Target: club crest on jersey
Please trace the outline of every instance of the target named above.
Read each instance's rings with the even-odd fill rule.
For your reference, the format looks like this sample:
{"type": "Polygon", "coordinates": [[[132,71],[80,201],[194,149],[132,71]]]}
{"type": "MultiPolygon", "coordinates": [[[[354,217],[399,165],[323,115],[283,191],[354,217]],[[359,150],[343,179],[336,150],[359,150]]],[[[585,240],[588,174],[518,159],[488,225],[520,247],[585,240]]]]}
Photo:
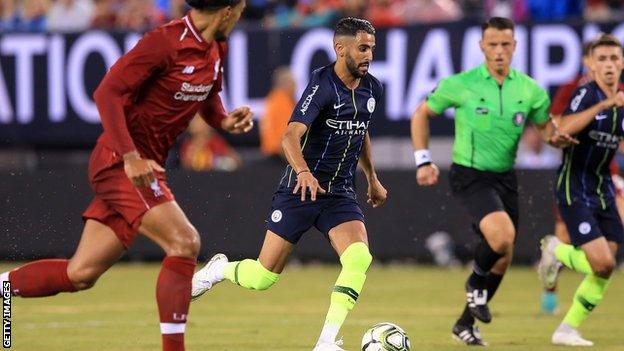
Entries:
{"type": "Polygon", "coordinates": [[[525,120],[525,114],[522,112],[516,112],[513,117],[513,123],[517,126],[521,126],[525,120]]]}
{"type": "Polygon", "coordinates": [[[150,183],[150,187],[153,192],[154,197],[159,197],[164,195],[164,194],[158,183],[158,180],[154,180],[150,183]]]}
{"type": "Polygon", "coordinates": [[[372,97],[368,99],[367,104],[367,108],[369,112],[369,113],[373,113],[375,109],[376,105],[376,100],[372,97]]]}

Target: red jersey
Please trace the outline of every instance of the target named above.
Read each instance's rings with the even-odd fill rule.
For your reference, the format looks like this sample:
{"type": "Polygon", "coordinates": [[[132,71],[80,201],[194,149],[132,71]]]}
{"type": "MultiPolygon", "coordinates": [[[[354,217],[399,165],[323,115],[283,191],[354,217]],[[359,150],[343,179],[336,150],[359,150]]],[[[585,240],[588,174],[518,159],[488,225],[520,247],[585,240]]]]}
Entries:
{"type": "Polygon", "coordinates": [[[135,47],[117,61],[103,79],[94,95],[104,130],[98,141],[121,155],[137,149],[142,158],[153,159],[163,166],[169,150],[180,133],[186,129],[190,121],[197,112],[213,127],[220,128],[222,119],[226,116],[222,103],[218,94],[222,87],[223,64],[227,48],[225,42],[214,41],[207,44],[195,27],[190,15],[168,23],[145,34],[135,47]]]}

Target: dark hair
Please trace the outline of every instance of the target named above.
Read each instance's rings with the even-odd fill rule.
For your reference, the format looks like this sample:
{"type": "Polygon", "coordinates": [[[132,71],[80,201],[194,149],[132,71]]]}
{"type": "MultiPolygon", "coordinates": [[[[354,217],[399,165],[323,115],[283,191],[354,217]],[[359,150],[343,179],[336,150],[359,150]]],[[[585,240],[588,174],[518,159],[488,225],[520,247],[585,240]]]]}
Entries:
{"type": "Polygon", "coordinates": [[[504,30],[509,29],[513,31],[514,31],[515,25],[513,21],[507,18],[501,17],[492,17],[487,21],[483,23],[481,27],[482,29],[482,35],[488,28],[492,28],[500,30],[504,30]]]}
{"type": "Polygon", "coordinates": [[[375,29],[371,23],[368,20],[350,17],[340,19],[335,28],[334,36],[350,36],[355,37],[358,31],[363,31],[374,36],[375,32],[375,29]]]}
{"type": "Polygon", "coordinates": [[[188,5],[193,8],[199,10],[215,10],[223,7],[230,6],[235,6],[242,0],[185,0],[188,5]]]}
{"type": "Polygon", "coordinates": [[[621,49],[622,49],[622,45],[620,41],[614,36],[610,34],[603,34],[598,37],[598,38],[591,42],[591,52],[593,52],[597,47],[602,46],[608,46],[617,47],[621,49]]]}
{"type": "Polygon", "coordinates": [[[588,41],[583,44],[582,51],[582,56],[585,57],[589,56],[591,52],[593,44],[593,41],[588,41]]]}

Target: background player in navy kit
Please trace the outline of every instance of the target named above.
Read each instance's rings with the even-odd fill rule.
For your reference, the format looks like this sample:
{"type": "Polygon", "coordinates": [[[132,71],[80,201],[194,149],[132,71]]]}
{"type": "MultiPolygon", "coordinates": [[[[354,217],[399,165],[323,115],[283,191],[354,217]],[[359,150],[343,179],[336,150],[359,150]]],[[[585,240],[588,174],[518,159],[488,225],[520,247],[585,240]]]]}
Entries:
{"type": "Polygon", "coordinates": [[[564,149],[564,160],[558,171],[556,196],[560,212],[570,235],[572,245],[561,243],[554,235],[543,239],[543,256],[554,266],[557,260],[573,270],[587,275],[577,290],[570,308],[563,321],[552,336],[552,344],[573,346],[592,346],[592,342],[582,338],[577,329],[602,299],[615,265],[615,252],[624,239],[624,230],[615,202],[615,190],[610,174],[609,165],[624,134],[624,93],[618,90],[620,75],[624,66],[621,43],[612,35],[603,35],[592,44],[590,64],[595,80],[577,89],[560,123],[561,131],[576,136],[581,143],[564,149]]]}
{"type": "Polygon", "coordinates": [[[354,18],[345,18],[338,23],[334,35],[334,47],[338,58],[335,63],[314,71],[310,82],[296,107],[286,131],[282,144],[289,164],[286,168],[274,197],[264,242],[258,260],[247,259],[239,262],[228,262],[224,255],[218,254],[193,277],[193,297],[197,297],[225,278],[247,289],[265,290],[272,286],[278,279],[294,246],[305,232],[313,226],[327,236],[340,258],[342,269],[331,295],[331,302],[323,329],[314,350],[343,350],[336,341],[336,336],[348,313],[354,306],[365,280],[367,270],[372,260],[369,250],[363,215],[356,199],[354,180],[358,159],[368,181],[368,201],[374,208],[383,204],[387,193],[377,178],[371,158],[371,145],[368,133],[368,127],[377,102],[382,96],[382,85],[368,71],[375,45],[375,30],[368,21],[354,18]]]}

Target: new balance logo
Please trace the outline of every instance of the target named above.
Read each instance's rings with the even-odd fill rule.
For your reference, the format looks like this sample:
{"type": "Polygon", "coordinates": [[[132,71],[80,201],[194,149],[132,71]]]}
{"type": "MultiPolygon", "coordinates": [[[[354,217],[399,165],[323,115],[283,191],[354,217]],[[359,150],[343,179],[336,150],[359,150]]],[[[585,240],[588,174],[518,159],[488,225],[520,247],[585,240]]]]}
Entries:
{"type": "Polygon", "coordinates": [[[183,74],[185,74],[189,75],[193,73],[195,68],[194,66],[186,66],[182,71],[183,74]]]}

